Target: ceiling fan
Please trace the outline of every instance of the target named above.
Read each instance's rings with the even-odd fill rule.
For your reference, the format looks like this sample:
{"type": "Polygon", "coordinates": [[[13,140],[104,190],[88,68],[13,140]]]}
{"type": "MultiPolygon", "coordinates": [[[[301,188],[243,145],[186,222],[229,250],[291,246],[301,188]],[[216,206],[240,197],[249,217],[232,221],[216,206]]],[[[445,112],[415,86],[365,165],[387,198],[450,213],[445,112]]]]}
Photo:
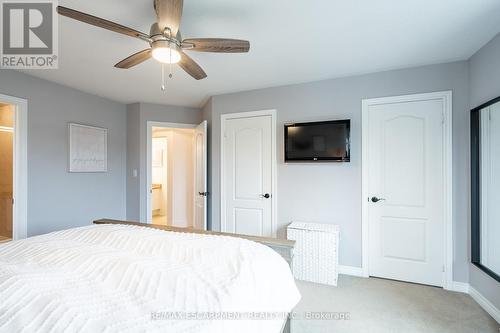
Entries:
{"type": "Polygon", "coordinates": [[[57,6],[57,12],[61,15],[89,24],[139,39],[149,43],[150,47],[134,54],[117,63],[115,68],[127,69],[146,61],[152,57],[163,64],[177,64],[190,75],[197,80],[203,79],[207,77],[203,69],[191,58],[184,51],[184,50],[205,52],[228,53],[243,53],[249,51],[250,44],[247,40],[212,38],[204,38],[182,39],[179,29],[183,6],[183,0],[153,0],[157,21],[152,24],[149,35],[125,26],[69,8],[61,6],[57,6]]]}

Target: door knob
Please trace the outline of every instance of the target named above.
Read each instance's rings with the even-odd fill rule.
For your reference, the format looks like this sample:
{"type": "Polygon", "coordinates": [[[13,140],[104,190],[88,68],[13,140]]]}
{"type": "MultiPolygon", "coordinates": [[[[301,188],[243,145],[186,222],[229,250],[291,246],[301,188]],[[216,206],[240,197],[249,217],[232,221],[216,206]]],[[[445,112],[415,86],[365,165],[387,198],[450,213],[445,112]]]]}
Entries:
{"type": "Polygon", "coordinates": [[[206,197],[208,194],[208,192],[198,192],[199,195],[202,196],[206,197]]]}
{"type": "Polygon", "coordinates": [[[271,197],[272,196],[268,193],[264,193],[266,194],[260,195],[261,198],[263,198],[267,199],[271,197]]]}
{"type": "Polygon", "coordinates": [[[380,201],[384,201],[387,199],[382,198],[372,197],[371,200],[373,203],[376,203],[380,201]]]}

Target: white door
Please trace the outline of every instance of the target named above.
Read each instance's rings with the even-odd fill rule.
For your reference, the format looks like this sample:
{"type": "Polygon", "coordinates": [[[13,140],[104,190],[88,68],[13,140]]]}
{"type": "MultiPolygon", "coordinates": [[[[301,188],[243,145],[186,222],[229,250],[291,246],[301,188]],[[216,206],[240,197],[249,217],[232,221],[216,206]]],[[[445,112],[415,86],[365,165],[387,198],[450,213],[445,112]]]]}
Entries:
{"type": "Polygon", "coordinates": [[[367,111],[368,123],[367,150],[368,175],[367,185],[368,203],[369,247],[369,274],[373,276],[438,286],[443,286],[444,254],[444,185],[443,162],[444,104],[443,99],[423,99],[370,105],[367,111]]]}
{"type": "Polygon", "coordinates": [[[195,188],[194,197],[195,195],[194,204],[194,228],[196,229],[207,230],[207,194],[208,196],[207,187],[207,152],[206,148],[207,144],[207,121],[204,121],[196,127],[195,132],[194,148],[195,154],[195,188]]]}
{"type": "Polygon", "coordinates": [[[272,136],[274,135],[273,126],[273,120],[271,115],[242,118],[229,118],[223,119],[223,173],[222,204],[223,210],[221,227],[222,231],[247,235],[268,236],[273,236],[273,202],[272,198],[273,182],[273,163],[274,153],[272,136]]]}

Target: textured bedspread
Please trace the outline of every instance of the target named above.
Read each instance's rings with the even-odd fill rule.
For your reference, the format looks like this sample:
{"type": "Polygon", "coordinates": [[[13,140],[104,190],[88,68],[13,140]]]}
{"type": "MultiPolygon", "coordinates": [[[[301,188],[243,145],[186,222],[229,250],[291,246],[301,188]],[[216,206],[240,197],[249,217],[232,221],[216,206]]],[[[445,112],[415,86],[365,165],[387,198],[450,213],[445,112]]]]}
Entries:
{"type": "Polygon", "coordinates": [[[0,245],[0,332],[143,332],[156,331],[177,333],[192,332],[237,332],[276,333],[280,331],[283,320],[254,320],[250,318],[271,318],[274,312],[289,312],[296,304],[300,297],[287,264],[278,254],[263,245],[242,239],[230,237],[167,232],[143,227],[119,225],[94,225],[86,227],[62,231],[0,245]]]}

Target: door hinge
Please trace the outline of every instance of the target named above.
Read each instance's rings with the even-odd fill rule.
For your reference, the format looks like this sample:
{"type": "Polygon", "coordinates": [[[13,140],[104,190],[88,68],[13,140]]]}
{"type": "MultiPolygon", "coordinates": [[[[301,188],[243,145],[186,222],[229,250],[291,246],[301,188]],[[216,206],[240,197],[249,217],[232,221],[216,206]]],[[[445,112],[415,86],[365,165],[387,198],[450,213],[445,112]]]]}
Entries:
{"type": "Polygon", "coordinates": [[[12,205],[14,205],[14,198],[12,198],[12,205]]]}

